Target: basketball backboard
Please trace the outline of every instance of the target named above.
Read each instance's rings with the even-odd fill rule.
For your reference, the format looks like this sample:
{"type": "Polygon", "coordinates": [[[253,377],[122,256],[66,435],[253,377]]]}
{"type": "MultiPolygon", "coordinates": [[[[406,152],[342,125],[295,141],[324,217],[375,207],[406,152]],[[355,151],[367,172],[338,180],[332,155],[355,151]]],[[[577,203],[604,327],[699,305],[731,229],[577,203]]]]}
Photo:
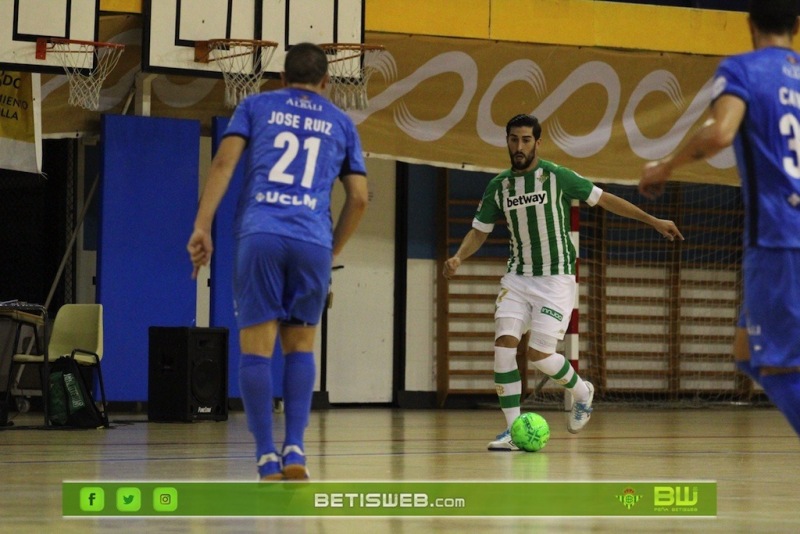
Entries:
{"type": "Polygon", "coordinates": [[[97,41],[99,24],[99,0],[0,0],[0,69],[49,73],[63,73],[63,68],[58,58],[49,54],[43,59],[37,59],[36,54],[37,39],[51,37],[88,41],[97,41]]]}
{"type": "Polygon", "coordinates": [[[362,43],[364,31],[364,0],[145,0],[143,7],[144,38],[142,68],[146,72],[200,76],[222,77],[219,67],[215,62],[205,63],[195,61],[195,42],[217,39],[240,39],[274,41],[278,43],[278,47],[265,69],[267,76],[276,76],[282,69],[285,52],[294,44],[305,41],[317,43],[340,42],[362,43]]]}

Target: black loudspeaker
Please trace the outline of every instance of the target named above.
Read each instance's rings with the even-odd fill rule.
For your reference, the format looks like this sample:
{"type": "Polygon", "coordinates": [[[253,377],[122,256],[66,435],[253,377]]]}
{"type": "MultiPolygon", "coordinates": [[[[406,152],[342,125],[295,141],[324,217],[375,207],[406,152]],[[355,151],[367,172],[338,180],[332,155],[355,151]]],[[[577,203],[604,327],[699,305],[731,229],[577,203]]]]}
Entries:
{"type": "Polygon", "coordinates": [[[225,421],[228,417],[228,328],[149,327],[148,416],[148,420],[162,422],[189,422],[197,420],[225,421]]]}
{"type": "MultiPolygon", "coordinates": [[[[12,426],[14,423],[9,423],[8,418],[8,409],[4,398],[0,398],[0,427],[8,426],[12,426]]],[[[3,392],[2,396],[5,397],[5,395],[3,392]]]]}

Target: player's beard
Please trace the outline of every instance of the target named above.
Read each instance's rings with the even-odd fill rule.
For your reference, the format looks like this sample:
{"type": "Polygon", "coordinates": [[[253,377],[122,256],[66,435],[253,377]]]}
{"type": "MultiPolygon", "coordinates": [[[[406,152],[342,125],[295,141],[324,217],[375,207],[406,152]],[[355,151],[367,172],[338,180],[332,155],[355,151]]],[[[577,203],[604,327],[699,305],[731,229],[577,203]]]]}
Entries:
{"type": "Polygon", "coordinates": [[[524,152],[520,151],[513,152],[509,151],[511,162],[512,170],[517,171],[524,171],[529,168],[536,157],[536,150],[534,147],[529,154],[525,154],[524,152]],[[518,154],[524,157],[522,158],[517,158],[518,154]]]}

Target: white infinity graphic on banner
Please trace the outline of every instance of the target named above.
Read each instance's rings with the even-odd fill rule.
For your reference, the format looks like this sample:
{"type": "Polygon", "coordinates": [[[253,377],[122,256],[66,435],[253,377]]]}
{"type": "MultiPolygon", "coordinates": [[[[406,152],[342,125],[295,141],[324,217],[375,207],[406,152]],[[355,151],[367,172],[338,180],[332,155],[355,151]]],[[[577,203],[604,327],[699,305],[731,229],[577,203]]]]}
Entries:
{"type": "MultiPolygon", "coordinates": [[[[349,112],[356,124],[363,122],[372,114],[397,103],[393,118],[399,129],[418,141],[435,141],[442,137],[465,116],[477,89],[478,65],[468,54],[461,52],[447,52],[431,59],[406,78],[394,82],[379,94],[371,97],[367,110],[349,112]],[[401,99],[427,79],[446,73],[456,73],[462,80],[461,95],[446,117],[438,120],[422,120],[415,118],[401,99]]],[[[478,135],[485,143],[499,147],[505,146],[505,125],[497,125],[491,118],[492,104],[498,93],[510,83],[521,82],[529,84],[540,104],[530,112],[544,122],[573,94],[582,87],[591,84],[601,85],[607,93],[605,113],[592,132],[581,136],[569,134],[556,118],[547,123],[552,140],[564,153],[577,158],[587,158],[599,153],[611,139],[614,118],[620,108],[621,93],[620,80],[614,68],[604,62],[591,61],[579,66],[548,95],[544,72],[535,62],[525,59],[510,62],[497,73],[479,102],[476,128],[478,135]]],[[[678,146],[705,111],[711,98],[711,79],[704,85],[668,132],[660,138],[648,138],[641,131],[635,121],[636,108],[648,94],[655,92],[665,93],[678,110],[683,108],[684,100],[678,79],[668,71],[658,69],[644,77],[637,85],[623,111],[622,123],[632,152],[644,159],[656,159],[666,156],[678,146]]],[[[396,78],[396,63],[391,53],[386,53],[375,67],[388,83],[396,78]]],[[[707,161],[714,167],[723,169],[735,166],[733,150],[729,148],[707,161]]]]}
{"type": "MultiPolygon", "coordinates": [[[[663,69],[649,73],[639,84],[633,92],[623,114],[622,122],[633,152],[644,159],[658,159],[674,151],[700,116],[704,114],[712,95],[713,78],[709,79],[698,92],[694,99],[672,128],[663,137],[656,139],[647,138],[643,135],[636,124],[634,114],[637,107],[646,95],[656,91],[666,93],[677,109],[683,107],[683,97],[680,90],[680,84],[673,74],[663,69]]],[[[729,147],[708,160],[708,163],[714,167],[722,169],[735,166],[735,157],[733,149],[729,147]]]]}
{"type": "MultiPolygon", "coordinates": [[[[404,102],[400,101],[394,112],[395,123],[404,132],[415,139],[422,141],[435,141],[442,137],[463,118],[477,89],[478,67],[476,63],[468,54],[461,52],[447,52],[429,60],[408,77],[392,84],[380,94],[370,98],[367,110],[350,112],[350,116],[356,124],[360,124],[371,114],[387,107],[401,98],[427,79],[446,73],[454,73],[460,76],[463,82],[461,95],[449,114],[442,119],[427,121],[414,118],[404,102]]],[[[375,69],[383,75],[385,80],[390,81],[396,76],[396,64],[392,55],[386,52],[374,65],[375,69]]]]}

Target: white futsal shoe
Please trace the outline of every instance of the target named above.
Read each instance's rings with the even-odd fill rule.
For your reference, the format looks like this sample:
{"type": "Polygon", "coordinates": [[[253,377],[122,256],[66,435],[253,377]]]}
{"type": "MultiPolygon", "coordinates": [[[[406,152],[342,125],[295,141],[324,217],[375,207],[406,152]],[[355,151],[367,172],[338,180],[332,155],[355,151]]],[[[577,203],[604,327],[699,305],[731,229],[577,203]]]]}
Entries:
{"type": "Polygon", "coordinates": [[[593,385],[587,381],[584,381],[589,391],[589,399],[583,402],[574,401],[568,423],[567,428],[570,433],[577,434],[585,427],[591,417],[591,414],[593,410],[592,405],[594,390],[593,385]]]}

